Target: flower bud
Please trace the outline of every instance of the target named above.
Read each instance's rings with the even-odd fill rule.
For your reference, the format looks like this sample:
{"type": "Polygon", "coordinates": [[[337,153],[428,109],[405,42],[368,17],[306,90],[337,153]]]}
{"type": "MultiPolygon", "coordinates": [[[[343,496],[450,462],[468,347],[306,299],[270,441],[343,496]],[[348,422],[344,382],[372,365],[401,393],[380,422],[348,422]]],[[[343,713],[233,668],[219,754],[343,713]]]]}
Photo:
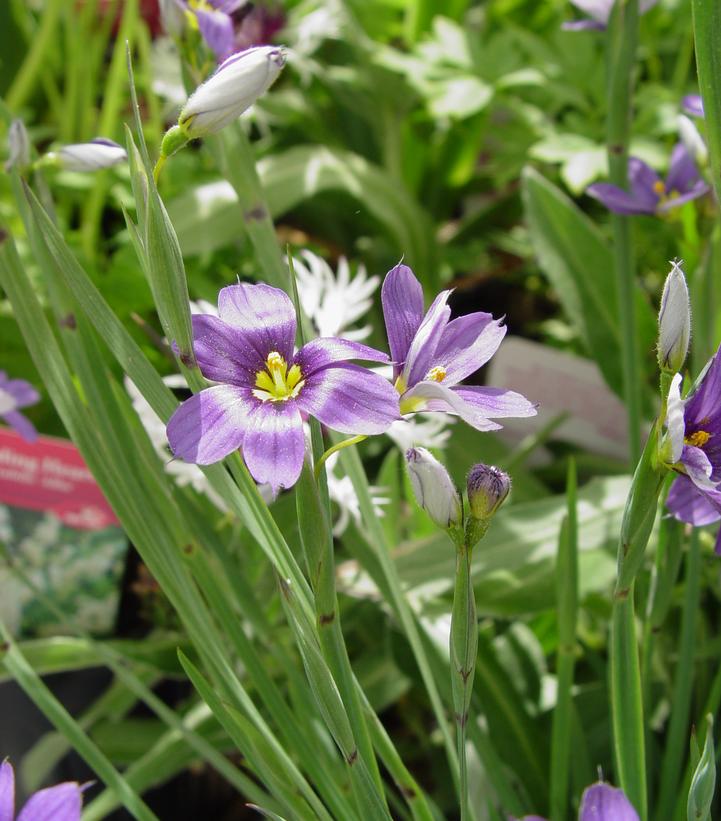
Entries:
{"type": "Polygon", "coordinates": [[[710,713],[707,717],[708,722],[706,739],[703,752],[698,762],[692,778],[687,801],[687,818],[702,819],[711,819],[710,812],[715,790],[716,772],[713,733],[713,718],[710,713]]]}
{"type": "Polygon", "coordinates": [[[63,146],[56,152],[46,155],[45,161],[52,161],[64,170],[80,172],[93,172],[111,167],[127,160],[127,154],[124,148],[115,142],[105,138],[96,138],[87,143],[71,144],[63,146]]]}
{"type": "Polygon", "coordinates": [[[470,510],[473,518],[484,521],[490,519],[505,500],[511,490],[511,480],[508,474],[498,468],[480,463],[471,468],[467,477],[467,490],[470,510]]]}
{"type": "Polygon", "coordinates": [[[21,170],[30,164],[30,141],[25,127],[21,119],[14,119],[9,127],[8,136],[8,159],[5,165],[5,170],[9,171],[13,168],[17,168],[21,170]]]}
{"type": "Polygon", "coordinates": [[[664,285],[659,316],[659,331],[657,356],[660,369],[672,373],[680,371],[686,358],[689,344],[691,325],[690,307],[688,290],[680,262],[674,262],[664,285]]]}
{"type": "Polygon", "coordinates": [[[462,505],[460,496],[446,469],[426,448],[409,448],[406,454],[406,458],[410,480],[418,503],[438,526],[446,529],[459,525],[462,520],[462,505]]]}
{"type": "Polygon", "coordinates": [[[280,48],[271,46],[258,46],[232,55],[222,63],[211,77],[195,90],[187,101],[180,114],[178,125],[187,140],[198,138],[217,132],[235,120],[263,94],[267,91],[279,74],[285,63],[284,51],[280,48]]]}

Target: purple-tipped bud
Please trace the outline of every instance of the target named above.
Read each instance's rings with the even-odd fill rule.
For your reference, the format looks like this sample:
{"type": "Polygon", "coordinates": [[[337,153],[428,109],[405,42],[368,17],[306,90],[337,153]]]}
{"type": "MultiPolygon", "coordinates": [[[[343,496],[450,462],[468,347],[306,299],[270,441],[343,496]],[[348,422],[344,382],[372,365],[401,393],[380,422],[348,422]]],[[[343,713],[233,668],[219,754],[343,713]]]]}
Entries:
{"type": "Polygon", "coordinates": [[[460,496],[446,469],[426,448],[410,448],[406,453],[406,458],[410,480],[418,503],[438,526],[446,529],[462,524],[462,505],[460,496]]]}
{"type": "Polygon", "coordinates": [[[508,474],[498,468],[480,463],[471,468],[467,477],[467,491],[471,514],[474,519],[485,521],[491,518],[507,497],[511,488],[511,480],[508,474]]]}
{"type": "Polygon", "coordinates": [[[55,162],[62,169],[71,171],[89,173],[111,167],[127,160],[127,154],[124,148],[117,143],[107,138],[96,138],[86,143],[64,145],[56,152],[46,155],[46,159],[55,162]]]}
{"type": "Polygon", "coordinates": [[[638,821],[638,814],[622,790],[600,782],[587,787],[583,794],[579,811],[579,821],[638,821]]]}
{"type": "Polygon", "coordinates": [[[659,366],[662,370],[674,374],[680,371],[686,358],[690,339],[691,321],[689,295],[681,263],[674,261],[664,286],[659,315],[659,331],[657,355],[659,366]]]}

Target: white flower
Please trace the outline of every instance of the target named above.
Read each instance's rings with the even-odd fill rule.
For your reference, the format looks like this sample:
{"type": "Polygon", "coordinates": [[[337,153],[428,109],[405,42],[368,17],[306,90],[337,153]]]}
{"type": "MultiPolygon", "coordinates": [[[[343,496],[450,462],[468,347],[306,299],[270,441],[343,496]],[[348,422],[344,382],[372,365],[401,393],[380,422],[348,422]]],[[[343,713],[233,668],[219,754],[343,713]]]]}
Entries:
{"type": "Polygon", "coordinates": [[[365,267],[359,264],[355,276],[351,277],[349,264],[344,256],[339,259],[336,275],[324,259],[309,251],[300,251],[301,260],[294,259],[294,268],[297,276],[299,297],[304,311],[312,321],[320,337],[338,336],[355,341],[367,338],[371,331],[370,326],[349,330],[350,326],[363,316],[372,306],[372,296],[381,281],[378,276],[368,277],[365,267]]]}
{"type": "Polygon", "coordinates": [[[682,369],[687,354],[691,330],[691,323],[689,295],[681,264],[674,261],[664,286],[659,314],[658,359],[659,367],[664,371],[675,373],[682,369]]]}
{"type": "Polygon", "coordinates": [[[58,151],[47,155],[47,159],[54,159],[63,170],[81,172],[92,172],[111,167],[127,160],[127,153],[123,147],[111,140],[104,138],[97,138],[89,142],[62,146],[58,151]]]}
{"type": "MultiPolygon", "coordinates": [[[[212,76],[195,90],[188,99],[179,116],[178,125],[186,140],[193,139],[217,132],[235,120],[261,96],[265,93],[278,76],[285,63],[285,55],[282,48],[271,46],[257,46],[232,55],[221,64],[212,76]]],[[[173,152],[167,151],[168,156],[173,152]]]]}
{"type": "Polygon", "coordinates": [[[446,414],[434,413],[418,413],[393,422],[386,433],[400,450],[404,453],[410,448],[419,445],[427,448],[444,449],[452,432],[447,427],[455,423],[455,419],[446,414]]]}

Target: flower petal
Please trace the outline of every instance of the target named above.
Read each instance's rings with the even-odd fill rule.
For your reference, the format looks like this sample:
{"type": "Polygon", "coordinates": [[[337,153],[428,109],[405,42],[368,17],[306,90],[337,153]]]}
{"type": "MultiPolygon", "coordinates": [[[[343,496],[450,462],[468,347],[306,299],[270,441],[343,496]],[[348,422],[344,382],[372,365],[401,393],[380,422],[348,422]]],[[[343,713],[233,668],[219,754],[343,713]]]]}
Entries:
{"type": "Polygon", "coordinates": [[[451,292],[447,290],[441,292],[432,303],[411,343],[403,369],[402,376],[406,386],[411,387],[424,378],[433,364],[435,352],[450,318],[450,309],[447,304],[447,300],[451,292]]]}
{"type": "Polygon", "coordinates": [[[219,461],[241,446],[250,415],[260,402],[252,396],[249,389],[230,385],[219,385],[204,389],[181,404],[169,420],[167,427],[168,442],[175,456],[196,464],[209,464],[219,461]]]}
{"type": "Polygon", "coordinates": [[[275,495],[280,487],[288,488],[295,484],[301,472],[305,450],[305,442],[301,415],[294,401],[266,402],[259,405],[251,416],[243,442],[243,457],[252,476],[259,484],[269,483],[275,495]]]}
{"type": "Polygon", "coordinates": [[[447,387],[438,382],[422,381],[402,396],[402,403],[419,404],[412,410],[437,411],[456,414],[473,427],[481,431],[499,430],[502,426],[489,420],[484,413],[479,413],[475,407],[463,399],[456,390],[447,387]]]}
{"type": "Polygon", "coordinates": [[[219,62],[224,60],[234,52],[235,44],[235,38],[233,21],[229,15],[217,9],[196,7],[194,11],[202,37],[215,54],[216,58],[219,62]]]}
{"type": "Polygon", "coordinates": [[[670,197],[662,202],[657,209],[659,213],[665,213],[688,202],[703,196],[711,190],[710,186],[703,180],[699,180],[685,193],[679,196],[670,197]]]}
{"type": "Polygon", "coordinates": [[[392,422],[400,418],[398,394],[390,383],[378,374],[353,364],[344,364],[317,371],[308,378],[296,401],[302,410],[314,416],[327,426],[342,433],[363,434],[377,434],[385,432],[392,422]]]}
{"type": "Polygon", "coordinates": [[[80,787],[76,782],[65,782],[49,788],[38,791],[30,797],[17,817],[17,821],[80,821],[82,806],[82,795],[80,787]]]}
{"type": "Polygon", "coordinates": [[[681,461],[686,470],[687,474],[694,484],[702,490],[715,490],[715,484],[710,479],[712,472],[712,466],[708,457],[701,448],[685,444],[682,450],[681,461]]]}
{"type": "Polygon", "coordinates": [[[36,441],[38,437],[37,430],[27,417],[18,411],[9,411],[1,416],[24,440],[31,443],[36,441]]]}
{"type": "Polygon", "coordinates": [[[520,418],[533,416],[537,415],[537,406],[521,395],[513,391],[500,388],[475,386],[460,386],[453,388],[453,392],[460,396],[465,402],[471,405],[480,413],[489,418],[496,418],[513,417],[520,418]]]}
{"type": "Polygon", "coordinates": [[[615,213],[628,215],[655,214],[655,204],[651,206],[644,200],[639,200],[633,195],[612,184],[606,183],[594,183],[586,189],[586,194],[600,201],[606,208],[615,213]]]}
{"type": "Polygon", "coordinates": [[[384,280],[381,292],[381,299],[391,358],[395,362],[394,377],[398,375],[407,357],[412,341],[422,322],[424,311],[423,292],[422,287],[409,267],[400,263],[389,271],[384,280]]]}
{"type": "MultiPolygon", "coordinates": [[[[568,31],[593,30],[602,31],[606,29],[606,24],[590,19],[585,20],[565,21],[561,27],[562,29],[568,31]]],[[[529,816],[523,818],[529,818],[534,819],[538,816],[529,816]]]]}
{"type": "Polygon", "coordinates": [[[354,359],[378,362],[388,362],[389,358],[387,354],[363,344],[340,338],[321,338],[309,341],[295,356],[295,363],[299,365],[304,377],[308,377],[320,369],[336,363],[354,359]]]}
{"type": "Polygon", "coordinates": [[[687,95],[682,99],[681,104],[683,110],[692,116],[703,118],[704,116],[704,109],[701,95],[691,94],[692,95],[687,95]]]}
{"type": "Polygon", "coordinates": [[[713,523],[721,519],[721,491],[701,491],[687,476],[679,476],[674,480],[666,500],[666,506],[672,515],[679,520],[695,526],[702,526],[713,523]]]}
{"type": "Polygon", "coordinates": [[[657,173],[647,164],[637,157],[630,157],[628,161],[627,173],[628,173],[629,188],[633,197],[639,202],[644,204],[650,209],[655,209],[659,199],[659,194],[657,190],[661,181],[657,173]]]}
{"type": "Polygon", "coordinates": [[[603,783],[596,783],[586,788],[583,794],[579,811],[579,821],[639,821],[638,814],[622,790],[603,783]]]}
{"type": "Polygon", "coordinates": [[[0,821],[13,821],[14,817],[14,772],[12,766],[6,759],[0,765],[0,821]]]}
{"type": "Polygon", "coordinates": [[[265,369],[265,359],[269,351],[262,350],[263,338],[257,333],[247,332],[232,326],[212,315],[201,314],[191,316],[194,343],[193,347],[198,365],[203,375],[210,380],[243,386],[254,385],[256,372],[265,369]]]}
{"type": "Polygon", "coordinates": [[[263,284],[251,284],[241,283],[223,288],[219,294],[218,306],[220,318],[228,324],[243,331],[256,332],[262,341],[262,345],[265,356],[272,351],[278,352],[287,362],[292,359],[296,332],[296,317],[292,302],[286,293],[280,289],[263,284]]]}
{"type": "Polygon", "coordinates": [[[696,384],[696,388],[692,394],[686,401],[686,416],[689,433],[697,429],[703,429],[715,435],[721,435],[721,371],[721,345],[716,353],[707,365],[696,384]]]}
{"type": "Polygon", "coordinates": [[[673,378],[670,386],[667,401],[667,411],[666,422],[671,450],[670,458],[672,463],[678,462],[681,458],[682,452],[684,446],[685,426],[684,412],[685,402],[680,395],[680,391],[682,380],[681,374],[676,374],[673,378]]]}
{"type": "Polygon", "coordinates": [[[8,392],[15,398],[17,407],[26,407],[34,404],[40,401],[40,395],[36,388],[26,380],[18,379],[13,379],[2,384],[2,390],[8,392]]]}
{"type": "Polygon", "coordinates": [[[448,386],[456,384],[484,365],[496,352],[507,330],[500,320],[494,320],[491,314],[479,312],[455,318],[446,326],[436,349],[432,365],[443,365],[446,371],[444,382],[448,386]]]}
{"type": "Polygon", "coordinates": [[[665,186],[666,190],[669,194],[674,191],[680,194],[686,193],[699,179],[699,175],[698,170],[694,161],[683,142],[679,142],[673,148],[667,177],[665,186]]]}

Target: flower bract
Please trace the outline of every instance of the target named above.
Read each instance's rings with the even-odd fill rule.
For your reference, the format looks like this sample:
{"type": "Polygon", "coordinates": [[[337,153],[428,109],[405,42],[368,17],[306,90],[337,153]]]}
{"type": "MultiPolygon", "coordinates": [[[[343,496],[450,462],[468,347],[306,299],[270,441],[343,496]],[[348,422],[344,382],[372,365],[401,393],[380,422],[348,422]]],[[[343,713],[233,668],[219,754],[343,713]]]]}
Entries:
{"type": "Polygon", "coordinates": [[[438,295],[424,316],[423,289],[408,266],[399,264],[387,274],[382,289],[383,311],[394,368],[395,387],[401,397],[400,410],[404,414],[420,411],[439,411],[457,415],[478,430],[485,431],[502,428],[493,419],[505,417],[525,417],[536,415],[536,407],[519,393],[498,388],[460,385],[461,381],[485,364],[497,350],[506,332],[505,326],[488,313],[476,312],[451,320],[447,301],[451,291],[444,291],[438,295]]]}
{"type": "Polygon", "coordinates": [[[389,360],[386,354],[357,342],[335,338],[316,338],[294,353],[296,319],[292,303],[282,290],[263,284],[239,284],[226,287],[219,293],[219,316],[201,315],[192,316],[195,356],[203,376],[219,384],[209,387],[182,403],[168,423],[168,440],[175,455],[191,463],[206,464],[217,462],[240,447],[253,479],[260,483],[268,482],[274,490],[293,485],[299,476],[304,457],[303,414],[312,415],[328,427],[347,434],[382,434],[399,415],[398,395],[383,377],[348,361],[354,359],[381,362],[389,360]]]}

